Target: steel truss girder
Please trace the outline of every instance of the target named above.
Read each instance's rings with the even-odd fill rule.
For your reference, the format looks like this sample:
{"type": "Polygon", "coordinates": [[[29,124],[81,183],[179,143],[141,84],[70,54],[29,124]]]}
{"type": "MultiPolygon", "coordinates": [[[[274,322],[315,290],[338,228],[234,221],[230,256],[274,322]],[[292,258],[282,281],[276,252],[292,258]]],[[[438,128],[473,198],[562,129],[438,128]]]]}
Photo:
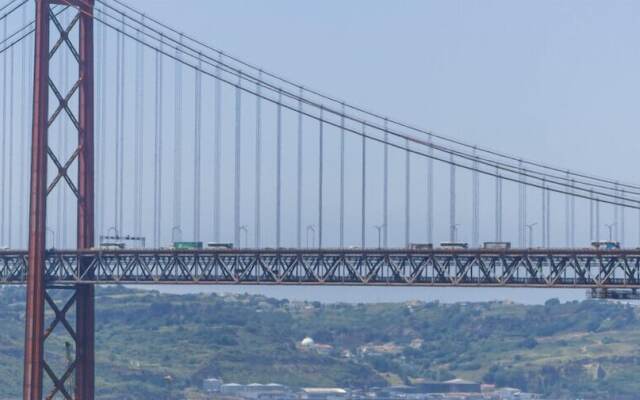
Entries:
{"type": "MultiPolygon", "coordinates": [[[[440,286],[564,287],[588,288],[597,287],[617,287],[640,288],[640,251],[601,252],[531,251],[495,253],[478,251],[458,252],[430,252],[363,250],[262,250],[196,251],[141,250],[108,251],[87,250],[83,251],[50,251],[45,256],[45,279],[48,284],[278,284],[440,286]]],[[[0,284],[23,284],[27,273],[28,257],[25,252],[0,251],[0,284]]]]}

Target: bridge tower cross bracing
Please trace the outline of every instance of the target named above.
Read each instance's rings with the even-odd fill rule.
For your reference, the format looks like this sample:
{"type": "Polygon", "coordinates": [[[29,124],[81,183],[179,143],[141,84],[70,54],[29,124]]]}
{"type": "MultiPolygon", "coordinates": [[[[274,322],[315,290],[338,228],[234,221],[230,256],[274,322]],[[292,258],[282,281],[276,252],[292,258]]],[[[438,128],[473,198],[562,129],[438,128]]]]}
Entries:
{"type": "MultiPolygon", "coordinates": [[[[94,240],[94,72],[93,17],[94,0],[36,0],[33,115],[32,136],[28,261],[23,396],[24,400],[41,400],[43,396],[43,381],[46,375],[53,382],[53,388],[46,398],[53,398],[58,393],[67,399],[90,400],[94,399],[94,288],[90,283],[63,287],[71,293],[64,307],[58,307],[50,295],[45,275],[47,200],[49,193],[58,185],[66,185],[77,198],[77,249],[93,248],[94,240]],[[75,359],[59,377],[45,360],[45,341],[56,325],[62,325],[75,342],[75,359]],[[64,113],[68,116],[77,135],[77,148],[68,159],[63,159],[64,154],[57,154],[48,146],[48,133],[50,125],[64,113]],[[49,72],[51,59],[62,48],[68,50],[78,64],[78,75],[76,83],[69,88],[59,88],[49,72]],[[56,4],[67,6],[75,13],[68,26],[63,26],[51,9],[56,4]],[[45,309],[47,305],[53,309],[55,317],[51,325],[45,327],[45,309]],[[48,180],[47,165],[50,159],[58,170],[53,180],[48,180]],[[70,325],[66,314],[75,305],[75,328],[70,325]],[[49,94],[54,93],[57,104],[49,114],[49,94]],[[50,43],[50,31],[53,26],[60,35],[54,43],[50,43]],[[68,174],[69,168],[77,162],[77,175],[75,180],[68,174]],[[71,111],[71,99],[77,94],[78,110],[71,111]],[[70,382],[71,374],[75,374],[75,388],[69,388],[64,384],[70,382]],[[79,30],[77,44],[69,34],[75,29],[79,30]],[[70,90],[65,94],[59,90],[70,90]]],[[[87,268],[84,264],[79,272],[87,268]]]]}

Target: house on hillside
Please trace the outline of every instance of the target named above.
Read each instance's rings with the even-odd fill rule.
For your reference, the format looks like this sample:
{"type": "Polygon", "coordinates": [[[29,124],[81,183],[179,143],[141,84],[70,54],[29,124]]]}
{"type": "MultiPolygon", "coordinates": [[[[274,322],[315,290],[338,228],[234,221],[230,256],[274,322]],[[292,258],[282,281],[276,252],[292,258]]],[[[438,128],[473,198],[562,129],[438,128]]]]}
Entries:
{"type": "Polygon", "coordinates": [[[462,379],[457,378],[443,382],[449,386],[449,391],[450,393],[454,392],[459,393],[481,393],[481,384],[479,383],[462,379]]]}
{"type": "Polygon", "coordinates": [[[299,350],[304,351],[313,351],[319,354],[324,355],[328,355],[334,352],[334,347],[328,344],[317,343],[313,339],[309,337],[305,337],[297,346],[299,350]]]}
{"type": "Polygon", "coordinates": [[[224,382],[220,379],[214,378],[209,378],[204,380],[202,385],[204,392],[209,393],[216,393],[220,392],[221,387],[223,383],[224,382]]]}

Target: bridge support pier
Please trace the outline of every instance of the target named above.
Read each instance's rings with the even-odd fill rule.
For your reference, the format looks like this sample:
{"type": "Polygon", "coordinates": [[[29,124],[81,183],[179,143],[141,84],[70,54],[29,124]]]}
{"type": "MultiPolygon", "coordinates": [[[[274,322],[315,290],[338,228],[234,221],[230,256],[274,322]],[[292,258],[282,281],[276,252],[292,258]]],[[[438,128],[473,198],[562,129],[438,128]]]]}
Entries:
{"type": "Polygon", "coordinates": [[[66,399],[92,400],[94,395],[94,290],[92,285],[65,286],[72,293],[62,307],[57,306],[54,296],[49,295],[49,289],[62,289],[47,286],[45,271],[47,202],[48,194],[59,184],[72,191],[77,199],[77,248],[82,249],[92,248],[94,240],[94,113],[93,0],[36,0],[35,51],[30,200],[26,322],[23,396],[24,400],[39,400],[43,398],[45,376],[51,379],[52,388],[47,398],[60,394],[66,399]],[[69,361],[62,372],[55,371],[45,358],[45,341],[57,326],[63,326],[75,347],[75,357],[69,361]],[[61,114],[67,114],[77,133],[77,148],[66,161],[61,158],[64,154],[56,154],[48,145],[48,128],[61,114]],[[49,71],[50,61],[63,46],[67,48],[79,64],[77,82],[70,88],[58,88],[49,71]],[[69,5],[76,13],[67,27],[63,26],[51,9],[53,4],[69,5]],[[45,330],[45,309],[47,305],[53,310],[55,317],[45,330]],[[53,113],[49,115],[49,94],[51,90],[58,102],[53,113]],[[49,182],[47,168],[49,162],[53,163],[57,169],[55,178],[49,182]],[[78,174],[76,181],[67,174],[69,167],[77,162],[78,174]],[[68,322],[67,313],[75,306],[75,328],[68,322]],[[50,40],[50,29],[53,25],[58,32],[58,37],[52,46],[50,40]],[[70,100],[77,94],[79,108],[75,112],[70,109],[70,100]],[[77,27],[79,34],[75,44],[70,33],[77,27]],[[69,387],[75,374],[75,387],[69,387]],[[66,95],[60,89],[69,91],[66,95]]]}

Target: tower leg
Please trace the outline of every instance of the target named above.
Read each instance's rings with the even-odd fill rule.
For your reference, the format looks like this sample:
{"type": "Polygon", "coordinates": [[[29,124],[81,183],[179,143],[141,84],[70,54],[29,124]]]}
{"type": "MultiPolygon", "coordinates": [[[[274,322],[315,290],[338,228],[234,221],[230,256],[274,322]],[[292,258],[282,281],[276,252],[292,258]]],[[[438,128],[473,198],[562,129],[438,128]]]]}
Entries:
{"type": "MultiPolygon", "coordinates": [[[[43,379],[47,375],[53,383],[52,391],[46,398],[52,398],[59,392],[66,398],[89,400],[94,399],[94,289],[92,285],[79,285],[63,288],[72,290],[72,295],[64,307],[59,308],[47,292],[45,272],[47,195],[58,183],[68,181],[67,168],[63,168],[56,157],[51,156],[58,169],[58,176],[48,185],[47,169],[48,155],[54,153],[48,146],[48,128],[59,113],[49,116],[49,90],[57,96],[60,110],[70,113],[66,97],[72,97],[73,93],[63,96],[49,75],[49,62],[52,49],[64,45],[75,48],[67,33],[75,27],[72,22],[64,32],[59,21],[50,11],[51,4],[59,4],[62,0],[36,0],[35,60],[30,202],[29,231],[29,243],[23,396],[24,400],[41,400],[43,396],[43,379]],[[75,342],[75,360],[68,365],[62,375],[56,376],[47,363],[44,356],[45,341],[60,322],[75,342]],[[50,31],[52,19],[61,34],[55,47],[50,47],[50,31]],[[55,320],[45,329],[45,307],[48,303],[55,313],[55,320]],[[76,326],[71,328],[66,315],[75,303],[76,326]],[[68,387],[75,373],[75,388],[68,387]]],[[[75,185],[69,182],[69,187],[77,197],[77,249],[87,249],[94,246],[94,109],[93,10],[93,0],[64,0],[64,4],[77,9],[79,28],[78,50],[79,58],[78,94],[79,98],[77,149],[78,174],[75,185]]],[[[88,266],[80,259],[78,267],[82,270],[88,266]]],[[[73,157],[65,165],[73,163],[73,157]]]]}
{"type": "MultiPolygon", "coordinates": [[[[82,81],[79,91],[79,122],[78,143],[80,151],[78,161],[78,181],[77,244],[78,249],[88,249],[93,247],[94,243],[94,77],[93,18],[93,0],[79,3],[81,9],[80,20],[79,53],[80,57],[79,74],[82,81]]],[[[92,400],[94,396],[94,380],[95,372],[94,349],[94,332],[95,326],[94,303],[94,287],[90,285],[79,285],[77,289],[76,306],[76,331],[77,335],[76,354],[78,364],[76,370],[76,400],[92,400]]],[[[80,262],[81,274],[87,266],[80,262]]]]}
{"type": "Polygon", "coordinates": [[[44,322],[45,288],[44,271],[46,236],[47,160],[48,94],[49,60],[49,2],[45,0],[37,0],[36,5],[35,55],[32,137],[29,229],[27,288],[23,394],[24,400],[41,400],[43,388],[44,356],[44,322]]]}

